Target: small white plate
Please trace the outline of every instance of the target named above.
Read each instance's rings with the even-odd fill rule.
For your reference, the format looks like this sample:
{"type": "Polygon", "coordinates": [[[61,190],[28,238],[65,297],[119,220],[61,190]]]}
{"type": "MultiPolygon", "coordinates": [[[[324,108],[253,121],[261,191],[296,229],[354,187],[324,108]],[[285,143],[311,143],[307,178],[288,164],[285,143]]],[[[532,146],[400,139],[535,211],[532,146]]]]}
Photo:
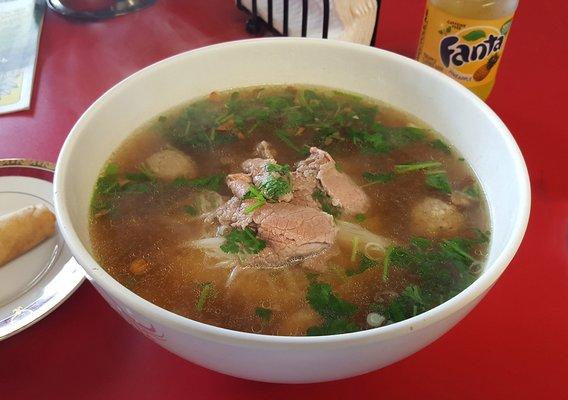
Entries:
{"type": "MultiPolygon", "coordinates": [[[[30,326],[45,316],[71,295],[84,279],[84,272],[72,257],[58,230],[55,235],[28,252],[0,268],[0,341],[30,326]]],[[[53,189],[51,181],[54,167],[52,163],[19,159],[2,159],[0,163],[0,216],[30,205],[42,203],[54,211],[52,197],[53,189]]]]}

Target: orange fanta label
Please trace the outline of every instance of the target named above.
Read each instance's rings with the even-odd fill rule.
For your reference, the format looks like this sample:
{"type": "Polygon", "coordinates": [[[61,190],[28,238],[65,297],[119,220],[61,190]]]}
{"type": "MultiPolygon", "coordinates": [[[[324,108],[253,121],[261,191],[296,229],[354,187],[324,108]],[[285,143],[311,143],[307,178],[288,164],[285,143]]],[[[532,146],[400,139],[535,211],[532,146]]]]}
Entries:
{"type": "Polygon", "coordinates": [[[454,16],[435,6],[429,1],[426,10],[417,56],[417,60],[442,72],[461,83],[482,98],[486,99],[494,85],[496,73],[498,68],[512,20],[512,15],[507,17],[493,20],[469,19],[454,16]]]}

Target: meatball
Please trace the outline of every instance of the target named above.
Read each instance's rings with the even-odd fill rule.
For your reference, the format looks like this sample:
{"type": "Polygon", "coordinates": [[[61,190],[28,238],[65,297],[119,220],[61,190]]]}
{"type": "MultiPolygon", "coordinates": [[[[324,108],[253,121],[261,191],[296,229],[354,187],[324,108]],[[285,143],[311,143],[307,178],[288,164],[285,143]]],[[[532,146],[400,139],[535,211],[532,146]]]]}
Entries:
{"type": "Polygon", "coordinates": [[[474,201],[471,197],[464,193],[459,191],[453,191],[451,195],[451,203],[460,208],[467,208],[472,206],[474,202],[474,201]]]}
{"type": "Polygon", "coordinates": [[[197,166],[191,157],[178,150],[169,148],[153,154],[146,160],[146,164],[155,175],[159,178],[167,180],[172,180],[178,177],[183,177],[191,179],[197,177],[197,166]]]}
{"type": "Polygon", "coordinates": [[[427,197],[418,202],[413,208],[411,212],[411,221],[412,225],[411,229],[414,234],[432,238],[448,237],[456,234],[463,226],[465,221],[464,217],[455,206],[435,198],[427,197]]]}

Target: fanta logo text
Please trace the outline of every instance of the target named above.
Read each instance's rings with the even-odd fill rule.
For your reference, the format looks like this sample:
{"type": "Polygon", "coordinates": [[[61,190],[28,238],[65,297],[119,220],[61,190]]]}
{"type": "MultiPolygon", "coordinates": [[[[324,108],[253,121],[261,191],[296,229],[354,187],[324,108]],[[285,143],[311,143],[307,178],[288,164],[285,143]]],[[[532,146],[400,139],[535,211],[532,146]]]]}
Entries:
{"type": "Polygon", "coordinates": [[[469,45],[464,43],[460,43],[460,38],[456,36],[446,36],[440,43],[440,53],[442,62],[446,68],[451,64],[458,67],[471,61],[482,60],[489,56],[491,54],[500,50],[503,44],[504,39],[504,35],[496,36],[490,34],[489,37],[482,42],[474,45],[469,45]]]}

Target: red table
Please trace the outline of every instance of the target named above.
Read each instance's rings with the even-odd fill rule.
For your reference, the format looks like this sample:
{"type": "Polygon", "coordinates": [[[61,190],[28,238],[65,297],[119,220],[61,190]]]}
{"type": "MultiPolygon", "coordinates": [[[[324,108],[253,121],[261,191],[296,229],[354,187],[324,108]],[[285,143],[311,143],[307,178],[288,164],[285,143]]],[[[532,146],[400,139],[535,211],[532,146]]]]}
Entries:
{"type": "MultiPolygon", "coordinates": [[[[568,195],[566,156],[568,151],[566,98],[567,94],[565,17],[568,13],[568,3],[561,0],[542,1],[521,1],[494,91],[488,102],[513,132],[524,154],[531,174],[533,203],[528,232],[517,256],[491,292],[465,320],[438,341],[418,353],[394,365],[360,377],[332,383],[293,386],[256,383],[225,376],[188,363],[149,341],[120,318],[87,282],[55,312],[31,328],[0,343],[0,399],[29,398],[65,398],[136,399],[155,398],[330,399],[352,397],[370,398],[475,399],[568,398],[565,382],[568,377],[568,195]]],[[[249,37],[244,30],[245,16],[228,0],[191,1],[159,0],[155,6],[137,13],[105,22],[83,24],[67,21],[48,11],[45,19],[31,110],[0,117],[0,157],[24,157],[55,161],[66,135],[80,114],[108,88],[137,70],[163,58],[204,45],[249,37]]],[[[423,13],[424,0],[384,0],[377,46],[413,57],[423,13]]]]}

